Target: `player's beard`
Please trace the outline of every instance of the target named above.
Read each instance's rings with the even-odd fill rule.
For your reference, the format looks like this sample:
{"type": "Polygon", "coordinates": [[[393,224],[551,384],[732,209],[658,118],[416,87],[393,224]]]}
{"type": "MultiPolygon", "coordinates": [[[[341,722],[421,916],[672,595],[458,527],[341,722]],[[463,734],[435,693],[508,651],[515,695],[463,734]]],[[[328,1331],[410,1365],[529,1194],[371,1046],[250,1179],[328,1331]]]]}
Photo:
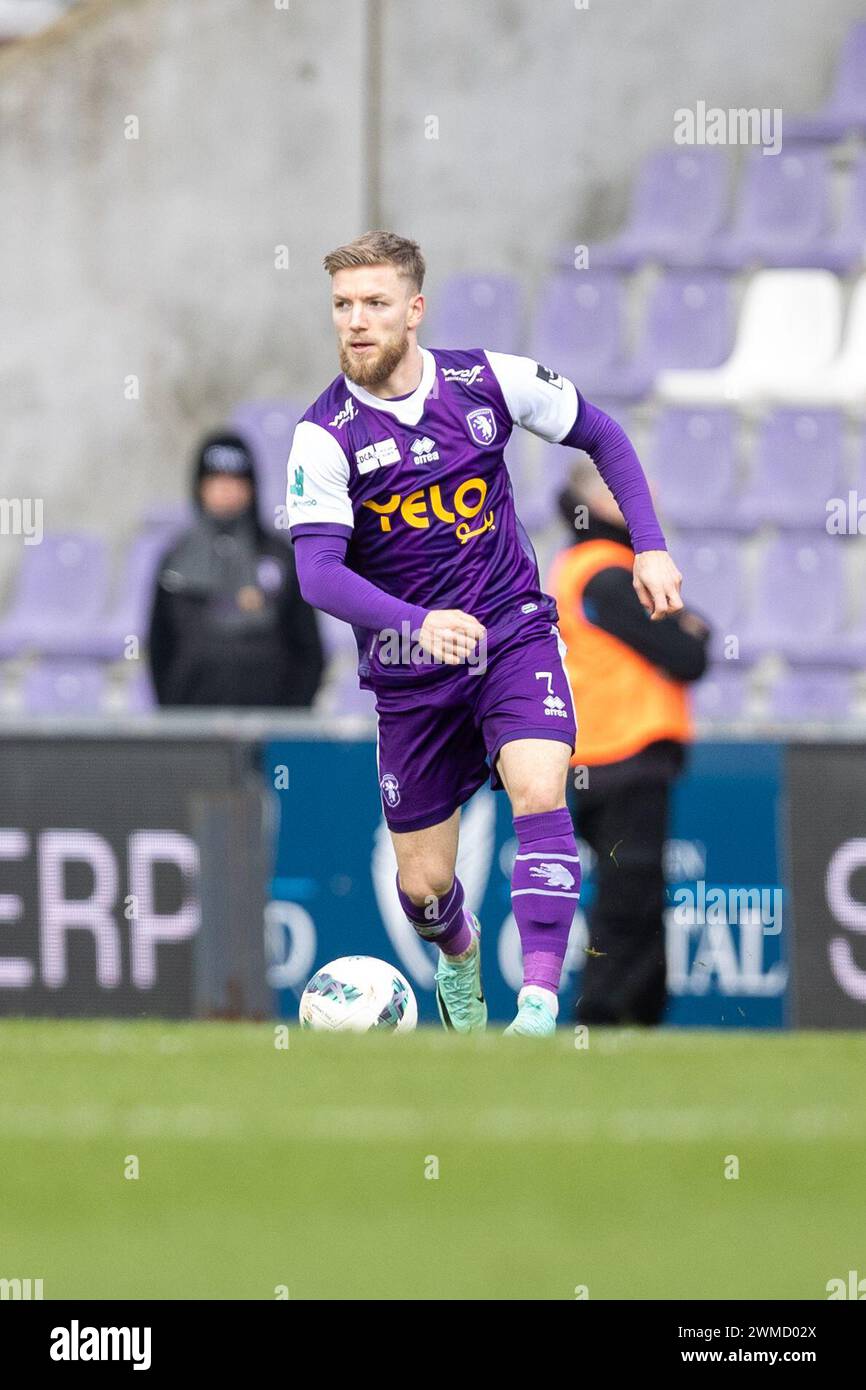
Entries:
{"type": "Polygon", "coordinates": [[[341,342],[339,348],[339,357],[341,369],[346,376],[356,384],[365,388],[376,387],[387,381],[405,356],[409,348],[408,333],[404,327],[402,332],[385,341],[374,354],[365,354],[359,359],[353,362],[349,349],[341,342]]]}

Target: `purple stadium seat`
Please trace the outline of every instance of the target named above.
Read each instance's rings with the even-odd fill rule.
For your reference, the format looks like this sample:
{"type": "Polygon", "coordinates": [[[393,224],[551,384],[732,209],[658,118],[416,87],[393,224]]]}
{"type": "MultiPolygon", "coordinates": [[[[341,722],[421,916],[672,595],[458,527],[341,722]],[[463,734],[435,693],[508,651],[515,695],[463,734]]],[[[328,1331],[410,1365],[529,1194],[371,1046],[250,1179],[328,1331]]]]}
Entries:
{"type": "Polygon", "coordinates": [[[118,597],[112,610],[95,621],[89,631],[82,634],[75,647],[78,654],[95,658],[114,659],[124,656],[127,638],[137,636],[142,646],[146,641],[157,570],[163,556],[175,538],[177,532],[153,529],[140,534],[133,542],[126,558],[118,597]]]}
{"type": "Polygon", "coordinates": [[[739,633],[743,603],[742,590],[742,562],[740,549],[736,541],[728,536],[707,533],[688,537],[680,536],[670,545],[673,558],[683,576],[682,597],[687,608],[695,611],[711,624],[712,632],[708,649],[712,657],[723,657],[725,653],[725,638],[739,633]]]}
{"type": "Polygon", "coordinates": [[[328,703],[334,715],[376,715],[375,705],[376,699],[374,693],[359,686],[356,668],[347,668],[338,678],[334,689],[329,692],[328,703]]]}
{"type": "Polygon", "coordinates": [[[759,150],[752,151],[747,160],[733,228],[708,240],[704,250],[704,265],[736,271],[757,264],[779,268],[797,267],[839,269],[830,252],[831,219],[829,190],[830,172],[826,155],[821,150],[786,146],[778,155],[768,156],[759,150]]]}
{"type": "Polygon", "coordinates": [[[11,609],[0,626],[0,658],[31,652],[60,656],[77,654],[83,637],[91,628],[104,608],[108,578],[106,545],[100,537],[82,533],[44,535],[40,545],[23,547],[16,590],[11,609]]]}
{"type": "Polygon", "coordinates": [[[589,399],[594,401],[604,393],[604,384],[624,366],[623,347],[623,286],[619,276],[607,272],[573,271],[549,277],[542,286],[531,337],[530,352],[537,360],[572,380],[589,399]]]}
{"type": "Polygon", "coordinates": [[[23,703],[27,713],[36,715],[85,714],[96,714],[102,711],[106,686],[105,668],[101,663],[82,660],[49,659],[37,663],[26,672],[22,688],[23,703]]]}
{"type": "Polygon", "coordinates": [[[839,230],[830,237],[827,243],[828,254],[841,273],[854,273],[866,267],[866,153],[861,152],[849,171],[847,192],[839,230]]]}
{"type": "Polygon", "coordinates": [[[741,654],[745,660],[772,651],[784,656],[794,665],[809,664],[832,666],[857,664],[859,658],[856,645],[850,641],[845,625],[846,605],[843,540],[823,534],[781,532],[771,543],[760,562],[752,605],[741,638],[741,654]]]}
{"type": "Polygon", "coordinates": [[[719,722],[730,722],[738,720],[743,716],[747,690],[746,677],[737,662],[712,664],[701,679],[690,687],[694,715],[700,719],[719,722]]]}
{"type": "Polygon", "coordinates": [[[157,701],[149,669],[144,663],[140,663],[125,689],[125,701],[126,711],[131,714],[145,714],[150,713],[158,707],[157,701]]]}
{"type": "Polygon", "coordinates": [[[196,513],[191,501],[184,502],[158,502],[151,505],[146,509],[141,518],[142,529],[159,531],[167,535],[176,534],[190,526],[195,519],[196,513]]]}
{"type": "Polygon", "coordinates": [[[842,416],[835,411],[786,408],[776,410],[764,421],[757,441],[754,478],[738,501],[738,512],[744,523],[753,526],[768,523],[791,527],[825,527],[827,498],[842,494],[844,437],[842,416]]]}
{"type": "Polygon", "coordinates": [[[649,395],[658,370],[716,368],[728,359],[734,343],[734,321],[729,285],[726,277],[715,273],[673,271],[659,278],[650,296],[642,332],[634,358],[624,363],[612,362],[597,373],[593,386],[595,404],[605,399],[634,401],[649,395]]]}
{"type": "MultiPolygon", "coordinates": [[[[859,437],[857,448],[857,457],[855,481],[854,486],[857,495],[855,501],[863,501],[862,516],[859,534],[866,535],[866,429],[859,437]]],[[[847,500],[847,493],[843,491],[841,495],[843,499],[847,500]]]]}
{"type": "Polygon", "coordinates": [[[435,348],[471,348],[484,347],[494,351],[517,354],[522,351],[522,295],[518,280],[506,275],[456,274],[445,280],[432,300],[430,313],[421,330],[423,342],[435,348]]]}
{"type": "Polygon", "coordinates": [[[658,418],[647,456],[651,475],[658,488],[658,506],[664,517],[678,527],[720,530],[738,529],[740,524],[736,504],[736,418],[725,408],[667,409],[658,418]]]}
{"type": "Polygon", "coordinates": [[[258,494],[258,512],[263,525],[269,530],[279,529],[284,538],[288,536],[283,519],[283,527],[275,528],[275,520],[284,513],[286,504],[287,478],[287,463],[295,427],[306,407],[298,403],[286,400],[248,402],[237,407],[231,416],[230,427],[245,440],[252,451],[255,463],[258,494]]]}
{"type": "Polygon", "coordinates": [[[866,22],[854,24],[848,32],[841,51],[834,90],[823,108],[817,113],[800,117],[785,117],[785,134],[788,138],[831,142],[843,139],[851,130],[863,133],[866,129],[866,22]]]}
{"type": "MultiPolygon", "coordinates": [[[[632,270],[649,261],[682,268],[702,264],[702,246],[722,227],[727,207],[728,161],[720,151],[703,148],[658,151],[646,158],[635,182],[633,205],[628,225],[613,241],[590,247],[589,258],[591,268],[632,270]]],[[[563,268],[574,265],[572,251],[562,263],[563,268]]]]}
{"type": "Polygon", "coordinates": [[[770,691],[770,716],[783,721],[806,721],[844,719],[850,716],[852,708],[851,674],[835,669],[793,669],[780,677],[770,691]]]}
{"type": "Polygon", "coordinates": [[[637,352],[636,362],[646,371],[651,381],[659,368],[716,367],[726,361],[734,346],[734,317],[729,281],[719,274],[676,271],[667,274],[659,280],[649,302],[644,330],[637,352]]]}
{"type": "Polygon", "coordinates": [[[357,659],[357,646],[351,625],[321,610],[316,610],[319,631],[325,657],[327,661],[343,655],[357,659]]]}
{"type": "MultiPolygon", "coordinates": [[[[527,532],[534,532],[542,529],[555,519],[559,520],[558,495],[566,485],[578,456],[578,452],[555,443],[540,442],[530,466],[526,464],[516,478],[512,473],[516,511],[527,532]]],[[[608,403],[616,420],[629,433],[629,418],[618,405],[608,403]]],[[[597,400],[593,402],[604,409],[605,404],[597,400]]],[[[526,448],[521,435],[520,442],[521,450],[526,448]]],[[[508,450],[514,446],[513,438],[508,450]]]]}
{"type": "Polygon", "coordinates": [[[556,446],[539,446],[535,449],[523,430],[515,429],[507,447],[506,459],[517,515],[526,530],[531,533],[547,526],[556,514],[556,491],[563,486],[574,457],[573,451],[556,446]]]}

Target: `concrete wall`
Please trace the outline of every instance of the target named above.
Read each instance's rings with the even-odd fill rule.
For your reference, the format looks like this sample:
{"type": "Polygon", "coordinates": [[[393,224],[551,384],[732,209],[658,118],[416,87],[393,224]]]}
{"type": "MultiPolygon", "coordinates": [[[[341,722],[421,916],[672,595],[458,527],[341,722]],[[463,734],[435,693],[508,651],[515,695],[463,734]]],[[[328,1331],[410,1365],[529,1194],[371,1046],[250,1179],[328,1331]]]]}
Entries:
{"type": "MultiPolygon", "coordinates": [[[[866,14],[862,0],[658,0],[590,0],[586,11],[565,0],[382,0],[382,188],[367,186],[364,157],[366,0],[258,0],[96,0],[50,32],[0,55],[0,267],[0,408],[4,424],[3,496],[44,496],[46,527],[93,526],[124,539],[149,500],[183,496],[189,452],[197,436],[247,395],[315,394],[335,372],[321,253],[364,227],[369,205],[380,206],[382,222],[421,239],[431,265],[430,289],[449,271],[466,265],[509,269],[534,281],[555,245],[611,230],[625,206],[629,181],[643,152],[671,139],[675,107],[709,104],[779,106],[792,113],[815,106],[827,89],[840,39],[851,21],[866,14]],[[140,400],[124,399],[124,381],[132,373],[140,378],[140,400]],[[274,268],[276,245],[289,246],[290,269],[274,268]],[[438,116],[439,139],[425,139],[425,117],[438,116]],[[139,139],[125,139],[125,119],[139,118],[139,139]]],[[[0,537],[0,577],[18,562],[21,541],[0,537]]]]}
{"type": "Polygon", "coordinates": [[[674,111],[705,99],[709,107],[780,107],[791,116],[816,108],[829,89],[840,44],[852,21],[866,18],[865,0],[724,0],[589,0],[585,11],[566,0],[441,0],[435,5],[394,1],[388,5],[385,27],[385,151],[384,206],[387,218],[417,236],[432,254],[431,289],[438,274],[480,265],[533,277],[541,271],[552,246],[586,241],[614,231],[626,210],[631,179],[645,152],[673,141],[674,111]],[[439,139],[426,139],[425,117],[438,116],[439,139]]]}
{"type": "MultiPolygon", "coordinates": [[[[0,398],[4,444],[2,496],[45,497],[45,528],[89,526],[125,535],[149,500],[185,495],[190,449],[201,430],[220,422],[236,402],[250,395],[316,391],[334,372],[325,323],[327,280],[321,268],[322,252],[354,232],[361,222],[361,6],[356,0],[293,4],[287,13],[259,0],[112,0],[79,11],[51,31],[0,56],[0,181],[4,206],[0,226],[0,398]],[[125,400],[124,383],[130,373],[140,378],[140,400],[125,400]],[[288,245],[290,269],[275,269],[275,245],[288,245]],[[127,116],[139,117],[139,140],[125,139],[127,116]]],[[[0,565],[7,574],[20,558],[21,540],[0,537],[0,565]]]]}

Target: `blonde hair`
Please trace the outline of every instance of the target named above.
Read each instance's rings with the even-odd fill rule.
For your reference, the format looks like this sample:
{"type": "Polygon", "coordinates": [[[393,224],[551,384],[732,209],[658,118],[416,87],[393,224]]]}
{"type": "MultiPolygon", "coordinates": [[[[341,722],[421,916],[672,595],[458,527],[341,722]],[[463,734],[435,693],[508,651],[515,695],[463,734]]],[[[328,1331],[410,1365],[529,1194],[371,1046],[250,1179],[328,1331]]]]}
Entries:
{"type": "Polygon", "coordinates": [[[419,245],[415,242],[387,231],[378,230],[368,232],[325,256],[323,262],[325,270],[332,276],[339,270],[363,266],[392,265],[412,282],[418,293],[422,288],[426,267],[419,245]]]}

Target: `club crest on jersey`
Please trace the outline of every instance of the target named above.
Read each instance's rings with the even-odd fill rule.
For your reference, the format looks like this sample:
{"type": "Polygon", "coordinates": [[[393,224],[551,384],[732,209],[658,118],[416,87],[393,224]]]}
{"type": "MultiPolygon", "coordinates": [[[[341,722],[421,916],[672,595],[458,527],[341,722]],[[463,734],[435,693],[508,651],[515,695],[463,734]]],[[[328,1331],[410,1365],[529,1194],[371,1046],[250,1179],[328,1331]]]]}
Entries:
{"type": "Polygon", "coordinates": [[[356,414],[353,400],[351,395],[346,401],[344,406],[329,423],[332,428],[340,429],[348,422],[354,419],[356,414]]]}
{"type": "Polygon", "coordinates": [[[435,441],[428,437],[428,435],[413,441],[410,447],[415,459],[416,464],[423,465],[440,460],[435,441]]]}
{"type": "Polygon", "coordinates": [[[482,407],[469,412],[465,417],[472,437],[475,442],[482,446],[490,444],[495,440],[497,433],[497,427],[493,412],[490,408],[482,407]]]}
{"type": "Polygon", "coordinates": [[[394,437],[378,441],[363,448],[355,453],[355,458],[359,473],[364,474],[371,472],[377,468],[400,461],[400,453],[394,437]]]}

